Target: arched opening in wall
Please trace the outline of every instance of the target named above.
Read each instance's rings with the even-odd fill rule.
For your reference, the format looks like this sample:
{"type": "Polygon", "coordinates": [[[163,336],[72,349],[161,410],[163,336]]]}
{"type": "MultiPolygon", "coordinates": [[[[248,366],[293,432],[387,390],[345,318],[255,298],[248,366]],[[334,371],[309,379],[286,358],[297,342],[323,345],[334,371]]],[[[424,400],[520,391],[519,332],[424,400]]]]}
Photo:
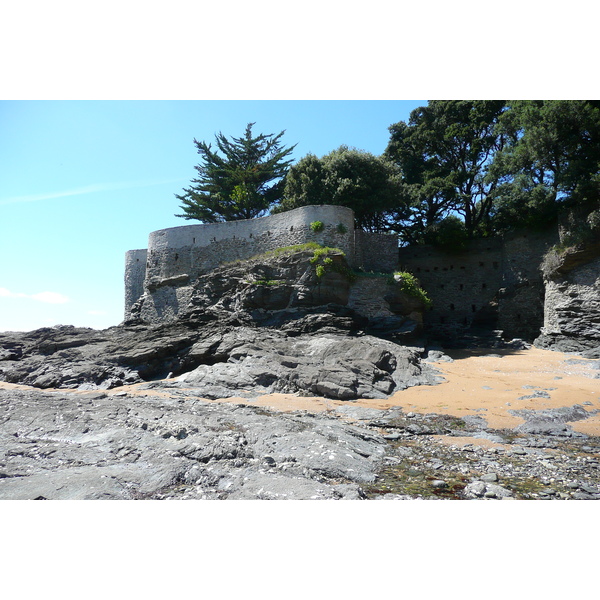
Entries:
{"type": "Polygon", "coordinates": [[[461,292],[464,288],[464,284],[459,284],[459,290],[461,290],[461,292]]]}
{"type": "Polygon", "coordinates": [[[482,285],[482,290],[483,290],[487,289],[487,285],[488,284],[484,283],[482,285]]]}
{"type": "Polygon", "coordinates": [[[453,311],[455,310],[455,306],[452,302],[450,305],[450,310],[453,311]]]}
{"type": "Polygon", "coordinates": [[[476,310],[476,305],[471,305],[472,312],[476,312],[477,308],[476,310]]]}
{"type": "Polygon", "coordinates": [[[175,253],[174,260],[177,261],[178,261],[179,255],[178,253],[175,253]]]}

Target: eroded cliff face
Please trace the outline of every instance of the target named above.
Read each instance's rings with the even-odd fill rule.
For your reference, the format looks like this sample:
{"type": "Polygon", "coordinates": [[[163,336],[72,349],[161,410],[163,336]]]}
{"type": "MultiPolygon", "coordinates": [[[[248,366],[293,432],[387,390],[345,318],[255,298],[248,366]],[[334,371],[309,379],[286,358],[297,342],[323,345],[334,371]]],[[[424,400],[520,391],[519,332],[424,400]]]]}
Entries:
{"type": "Polygon", "coordinates": [[[563,351],[581,352],[590,357],[600,357],[600,243],[594,243],[580,249],[570,251],[561,256],[546,274],[545,281],[544,324],[540,336],[535,342],[535,346],[563,351]]]}

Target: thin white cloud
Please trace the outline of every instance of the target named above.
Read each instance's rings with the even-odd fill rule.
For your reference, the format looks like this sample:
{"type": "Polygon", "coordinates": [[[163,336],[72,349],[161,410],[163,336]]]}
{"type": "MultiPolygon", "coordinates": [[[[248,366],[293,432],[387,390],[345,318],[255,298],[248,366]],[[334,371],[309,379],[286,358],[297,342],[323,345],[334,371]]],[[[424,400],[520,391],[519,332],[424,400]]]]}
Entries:
{"type": "Polygon", "coordinates": [[[0,205],[4,205],[29,202],[44,201],[73,196],[82,195],[99,192],[115,191],[123,189],[128,189],[153,186],[171,183],[181,182],[183,179],[171,179],[173,180],[121,182],[98,184],[93,184],[73,189],[54,192],[8,197],[10,198],[0,199],[0,205]]]}
{"type": "Polygon", "coordinates": [[[34,294],[28,294],[16,292],[12,292],[5,288],[0,288],[0,297],[9,298],[25,298],[48,304],[64,304],[70,302],[70,298],[60,293],[46,291],[34,294]]]}

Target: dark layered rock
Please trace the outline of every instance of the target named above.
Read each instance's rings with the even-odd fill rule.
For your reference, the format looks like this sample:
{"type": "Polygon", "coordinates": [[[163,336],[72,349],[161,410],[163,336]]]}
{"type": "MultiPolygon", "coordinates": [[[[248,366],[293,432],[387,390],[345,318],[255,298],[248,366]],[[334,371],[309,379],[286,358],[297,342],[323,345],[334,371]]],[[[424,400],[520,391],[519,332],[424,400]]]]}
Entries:
{"type": "MultiPolygon", "coordinates": [[[[211,398],[239,395],[241,389],[253,394],[280,391],[324,396],[338,399],[381,398],[407,386],[440,381],[430,367],[420,363],[420,353],[380,338],[406,327],[407,316],[394,315],[387,327],[378,322],[380,337],[365,334],[375,322],[346,306],[352,278],[342,255],[334,252],[325,264],[325,273],[317,274],[312,251],[245,261],[217,269],[199,278],[184,294],[188,301],[175,320],[156,325],[143,320],[151,305],[157,309],[156,296],[143,298],[131,311],[132,318],[120,326],[100,331],[70,326],[61,326],[24,333],[0,333],[0,380],[42,388],[111,389],[122,385],[162,379],[188,374],[179,383],[195,387],[200,395],[211,398]]],[[[403,302],[398,290],[385,288],[397,305],[414,314],[418,307],[411,299],[403,302]]],[[[155,287],[166,291],[169,285],[155,287]]]]}
{"type": "Polygon", "coordinates": [[[571,249],[560,255],[550,255],[546,261],[545,286],[544,326],[539,337],[534,342],[537,347],[569,352],[581,353],[590,358],[600,358],[600,242],[571,249]],[[554,257],[554,263],[550,259],[554,257]]]}

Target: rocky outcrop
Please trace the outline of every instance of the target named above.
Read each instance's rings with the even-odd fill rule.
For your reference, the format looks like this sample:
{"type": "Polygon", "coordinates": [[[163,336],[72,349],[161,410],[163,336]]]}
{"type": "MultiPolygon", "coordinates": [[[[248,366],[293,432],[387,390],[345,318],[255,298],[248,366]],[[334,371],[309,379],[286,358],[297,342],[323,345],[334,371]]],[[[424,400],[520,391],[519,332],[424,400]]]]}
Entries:
{"type": "Polygon", "coordinates": [[[332,416],[300,414],[287,415],[247,406],[213,403],[181,395],[161,397],[149,396],[108,395],[104,393],[72,393],[0,390],[0,499],[139,499],[157,497],[163,492],[193,487],[199,498],[260,499],[355,499],[363,496],[360,486],[374,481],[377,468],[385,451],[386,442],[378,432],[340,422],[332,416]]]}
{"type": "Polygon", "coordinates": [[[540,335],[535,342],[536,347],[546,348],[569,352],[580,352],[591,358],[600,358],[600,242],[569,250],[560,254],[550,255],[546,260],[545,283],[544,324],[540,335]]]}
{"type": "Polygon", "coordinates": [[[200,277],[186,292],[188,303],[179,316],[171,322],[156,325],[143,320],[156,307],[155,296],[144,297],[132,311],[133,318],[121,326],[100,331],[63,325],[20,334],[0,334],[0,380],[42,388],[110,389],[128,384],[180,376],[173,385],[194,387],[199,395],[209,398],[282,392],[316,395],[338,399],[381,398],[407,386],[436,383],[439,379],[431,367],[420,362],[420,351],[369,334],[371,324],[390,338],[404,338],[415,331],[413,317],[418,307],[412,299],[402,303],[399,287],[392,281],[388,287],[391,305],[396,307],[397,313],[389,313],[387,330],[380,321],[371,321],[346,305],[352,280],[342,255],[335,252],[317,256],[311,251],[241,262],[200,277]]]}
{"type": "Polygon", "coordinates": [[[399,407],[381,410],[343,403],[326,412],[281,413],[247,403],[222,403],[198,398],[195,392],[182,388],[128,392],[44,391],[32,389],[0,389],[0,500],[119,499],[239,499],[297,500],[414,499],[423,498],[500,500],[504,498],[600,500],[599,439],[573,431],[569,423],[590,417],[595,411],[576,406],[544,411],[519,411],[527,422],[513,430],[491,430],[483,417],[408,413],[399,407]],[[498,446],[481,445],[486,439],[498,446]],[[467,435],[474,443],[463,444],[467,435]]]}

